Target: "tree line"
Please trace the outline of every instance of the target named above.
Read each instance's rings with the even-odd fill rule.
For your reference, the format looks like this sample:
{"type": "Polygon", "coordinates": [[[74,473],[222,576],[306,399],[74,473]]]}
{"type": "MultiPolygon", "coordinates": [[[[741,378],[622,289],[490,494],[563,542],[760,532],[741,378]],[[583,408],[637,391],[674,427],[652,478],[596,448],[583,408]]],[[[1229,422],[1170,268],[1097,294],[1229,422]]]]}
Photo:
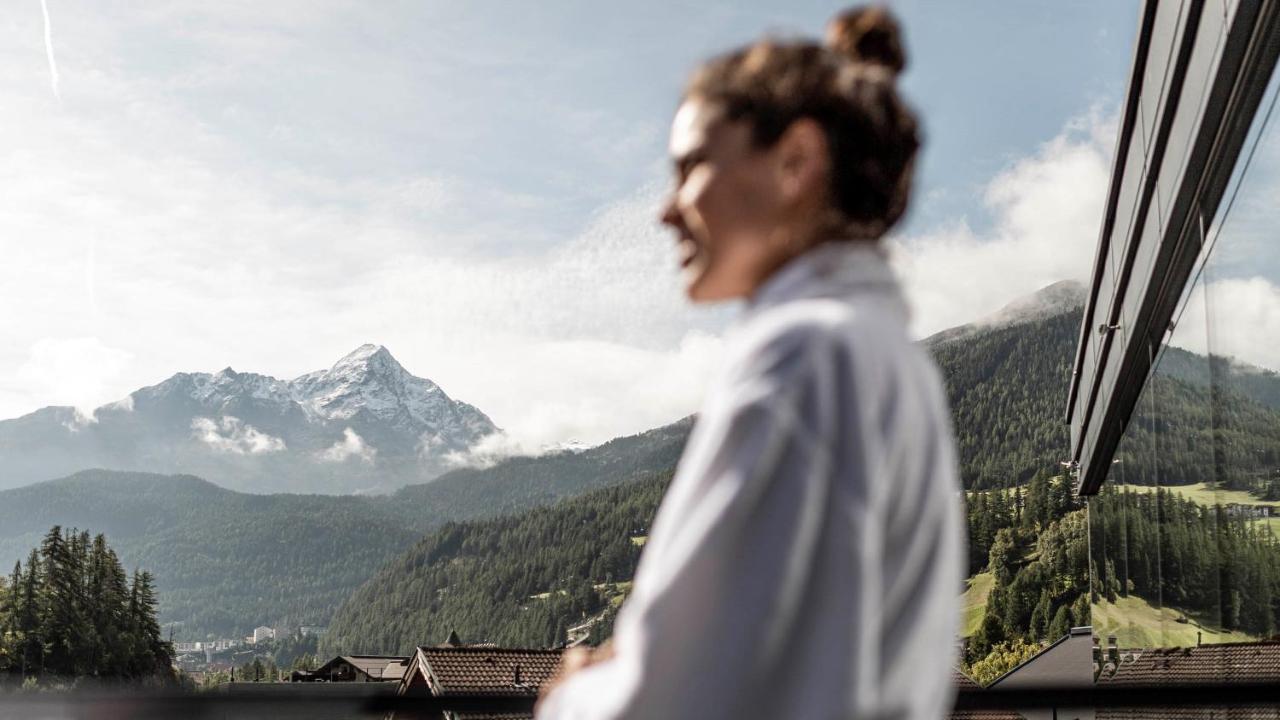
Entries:
{"type": "Polygon", "coordinates": [[[151,574],[141,569],[129,576],[102,534],[91,537],[88,531],[67,530],[55,525],[45,534],[39,547],[32,549],[25,563],[17,562],[7,581],[0,580],[0,673],[13,678],[93,678],[105,681],[172,682],[171,647],[162,637],[156,618],[156,598],[151,574]]]}
{"type": "Polygon", "coordinates": [[[1162,488],[1152,492],[1137,492],[1122,488],[1109,488],[1089,501],[1093,577],[1092,597],[1114,603],[1118,598],[1132,596],[1199,615],[1223,628],[1262,637],[1275,636],[1280,609],[1280,543],[1269,529],[1238,506],[1201,505],[1162,488]]]}
{"type": "Polygon", "coordinates": [[[978,630],[966,643],[963,661],[970,675],[980,682],[989,682],[1027,658],[1041,647],[1040,643],[1066,635],[1071,627],[1089,624],[1090,614],[1088,537],[1086,511],[1073,492],[1071,479],[1042,470],[1023,488],[969,493],[966,507],[970,539],[970,573],[990,572],[994,580],[978,630]]]}
{"type": "Polygon", "coordinates": [[[489,520],[447,524],[382,569],[338,610],[321,643],[321,657],[344,653],[412,653],[414,646],[442,642],[453,630],[470,642],[486,641],[512,647],[550,647],[565,643],[569,628],[594,620],[592,642],[605,638],[617,603],[628,586],[640,557],[641,543],[672,473],[667,472],[615,487],[593,491],[553,506],[489,520]]]}

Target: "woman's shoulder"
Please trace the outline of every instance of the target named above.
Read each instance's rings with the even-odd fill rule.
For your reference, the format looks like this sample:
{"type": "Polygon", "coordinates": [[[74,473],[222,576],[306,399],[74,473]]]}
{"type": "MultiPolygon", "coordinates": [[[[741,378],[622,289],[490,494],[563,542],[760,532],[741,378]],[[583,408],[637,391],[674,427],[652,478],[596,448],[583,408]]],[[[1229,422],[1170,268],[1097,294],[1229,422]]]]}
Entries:
{"type": "Polygon", "coordinates": [[[888,311],[869,303],[854,303],[832,298],[809,298],[780,304],[752,314],[736,327],[728,344],[726,356],[731,373],[741,376],[797,371],[812,367],[814,361],[836,355],[851,362],[862,356],[870,363],[875,355],[896,355],[913,349],[901,320],[888,311]]]}

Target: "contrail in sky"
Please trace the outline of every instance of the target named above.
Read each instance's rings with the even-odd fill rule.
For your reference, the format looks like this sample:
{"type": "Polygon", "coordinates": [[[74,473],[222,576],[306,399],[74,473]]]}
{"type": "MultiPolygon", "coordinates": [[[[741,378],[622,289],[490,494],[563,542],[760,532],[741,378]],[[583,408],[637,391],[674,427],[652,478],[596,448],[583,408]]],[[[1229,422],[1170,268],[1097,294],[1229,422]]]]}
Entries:
{"type": "Polygon", "coordinates": [[[59,102],[61,102],[59,87],[59,77],[53,47],[52,35],[50,18],[47,4],[47,0],[41,0],[44,23],[44,36],[48,60],[50,66],[52,91],[59,102]]]}

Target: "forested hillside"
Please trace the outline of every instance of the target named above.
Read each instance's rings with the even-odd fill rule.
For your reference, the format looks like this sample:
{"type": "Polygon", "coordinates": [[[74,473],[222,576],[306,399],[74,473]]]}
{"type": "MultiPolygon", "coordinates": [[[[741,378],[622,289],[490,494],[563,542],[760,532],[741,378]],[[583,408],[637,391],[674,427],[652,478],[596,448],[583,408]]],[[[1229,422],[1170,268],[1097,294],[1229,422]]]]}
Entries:
{"type": "Polygon", "coordinates": [[[1223,489],[1246,491],[1261,499],[1280,500],[1280,410],[1266,404],[1280,389],[1280,383],[1274,374],[1231,372],[1226,361],[1215,357],[1212,364],[1204,357],[1181,351],[1164,355],[1177,361],[1169,364],[1162,363],[1148,387],[1156,394],[1157,408],[1148,397],[1140,402],[1117,450],[1124,483],[1169,486],[1214,482],[1223,489]],[[1214,384],[1209,383],[1210,367],[1215,369],[1214,384]]]}
{"type": "Polygon", "coordinates": [[[1038,469],[1053,467],[1067,456],[1069,444],[1068,429],[1062,417],[1083,310],[1078,308],[1049,317],[977,331],[955,340],[943,334],[927,344],[941,370],[953,414],[953,422],[957,438],[963,484],[970,489],[1007,487],[1027,482],[1038,469]]]}
{"type": "Polygon", "coordinates": [[[636,435],[619,438],[583,451],[554,453],[537,457],[514,457],[488,468],[466,468],[453,471],[430,483],[403,488],[391,497],[391,507],[410,516],[428,516],[434,523],[471,518],[490,517],[544,505],[591,490],[618,484],[648,474],[668,472],[674,468],[693,424],[693,418],[686,418],[675,423],[636,435]]]}
{"type": "Polygon", "coordinates": [[[8,566],[39,538],[42,526],[51,518],[70,526],[93,527],[105,533],[127,568],[147,567],[156,577],[161,622],[182,621],[175,631],[176,638],[204,639],[205,634],[239,635],[261,624],[325,624],[333,609],[381,563],[408,545],[427,528],[409,527],[378,498],[280,495],[264,496],[232,492],[195,477],[90,471],[67,478],[0,493],[0,558],[8,566]]]}
{"type": "Polygon", "coordinates": [[[569,627],[598,616],[605,623],[635,569],[647,529],[671,475],[666,473],[586,494],[551,507],[490,520],[450,524],[414,545],[363,585],[335,615],[321,646],[321,653],[410,653],[416,645],[442,641],[453,630],[470,642],[487,641],[509,646],[546,647],[563,642],[569,627]]]}
{"type": "Polygon", "coordinates": [[[156,576],[161,622],[182,622],[174,631],[178,639],[203,639],[206,634],[235,636],[258,626],[327,625],[334,610],[383,563],[391,560],[428,532],[450,521],[522,511],[590,490],[615,485],[647,474],[671,472],[692,423],[687,420],[579,452],[562,452],[534,458],[513,458],[489,468],[456,470],[427,485],[407,487],[390,496],[260,495],[230,491],[195,477],[97,471],[0,492],[0,562],[4,568],[23,557],[50,524],[97,528],[106,534],[127,567],[147,566],[156,576]]]}
{"type": "Polygon", "coordinates": [[[970,543],[970,574],[986,573],[992,580],[982,613],[966,647],[964,661],[970,675],[980,682],[990,682],[1036,651],[1041,640],[1061,638],[1072,627],[1089,623],[1090,609],[1088,551],[1088,538],[1083,503],[1074,495],[1069,479],[1041,471],[1022,489],[969,492],[967,508],[970,543]]]}

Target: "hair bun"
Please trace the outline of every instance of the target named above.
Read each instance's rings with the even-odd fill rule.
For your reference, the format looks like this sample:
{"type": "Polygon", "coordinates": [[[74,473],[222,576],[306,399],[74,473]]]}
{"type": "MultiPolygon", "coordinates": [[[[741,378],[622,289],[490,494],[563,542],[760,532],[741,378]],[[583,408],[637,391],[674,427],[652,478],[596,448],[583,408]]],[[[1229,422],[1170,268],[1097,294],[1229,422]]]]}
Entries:
{"type": "Polygon", "coordinates": [[[830,49],[856,62],[882,66],[896,75],[906,66],[906,60],[901,41],[900,27],[896,19],[888,9],[881,6],[858,6],[842,12],[832,19],[828,25],[825,44],[830,49]]]}

